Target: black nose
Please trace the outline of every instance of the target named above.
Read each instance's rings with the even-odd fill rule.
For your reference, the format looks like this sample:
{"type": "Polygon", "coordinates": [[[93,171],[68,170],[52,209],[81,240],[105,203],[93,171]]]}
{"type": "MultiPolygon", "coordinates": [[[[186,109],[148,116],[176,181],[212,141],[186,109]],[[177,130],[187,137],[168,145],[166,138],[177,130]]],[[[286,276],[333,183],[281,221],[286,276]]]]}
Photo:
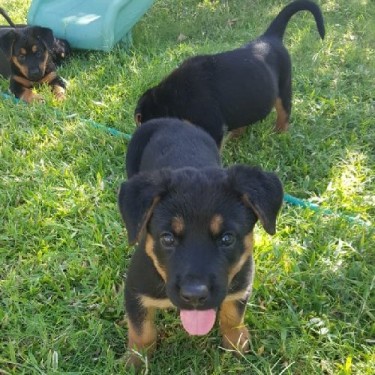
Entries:
{"type": "Polygon", "coordinates": [[[202,305],[207,299],[209,295],[209,290],[207,285],[198,283],[189,283],[180,287],[180,296],[183,301],[190,304],[194,306],[202,305]]]}
{"type": "Polygon", "coordinates": [[[41,74],[41,73],[39,69],[30,69],[28,73],[29,78],[33,80],[34,79],[39,79],[41,74]]]}

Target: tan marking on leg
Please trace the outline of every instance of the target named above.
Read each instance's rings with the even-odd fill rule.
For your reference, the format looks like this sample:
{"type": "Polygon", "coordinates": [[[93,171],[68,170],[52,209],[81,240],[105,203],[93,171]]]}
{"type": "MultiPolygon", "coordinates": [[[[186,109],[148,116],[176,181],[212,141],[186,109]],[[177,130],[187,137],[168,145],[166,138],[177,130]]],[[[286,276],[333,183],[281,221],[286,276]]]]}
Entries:
{"type": "Polygon", "coordinates": [[[231,130],[229,134],[229,138],[232,139],[236,139],[241,137],[245,132],[247,127],[246,126],[231,130]]]}
{"type": "Polygon", "coordinates": [[[222,229],[223,219],[222,215],[218,214],[215,214],[212,218],[210,224],[210,230],[213,236],[215,236],[219,235],[222,229]]]}
{"type": "Polygon", "coordinates": [[[145,250],[147,255],[151,258],[155,267],[157,271],[164,281],[165,283],[167,280],[167,275],[165,270],[159,262],[159,261],[154,252],[154,241],[151,235],[147,234],[145,246],[145,250]]]}
{"type": "Polygon", "coordinates": [[[253,250],[253,244],[254,240],[252,231],[249,234],[244,237],[244,241],[243,244],[244,248],[244,252],[237,263],[230,269],[228,276],[228,284],[230,284],[234,277],[242,268],[245,263],[252,254],[253,250]]]}
{"type": "Polygon", "coordinates": [[[20,99],[24,100],[25,102],[30,103],[36,101],[42,102],[43,101],[43,97],[37,94],[33,93],[33,91],[29,89],[25,88],[23,92],[20,96],[20,99]]]}
{"type": "Polygon", "coordinates": [[[287,131],[288,127],[288,115],[282,104],[281,98],[277,98],[275,103],[275,107],[277,114],[277,118],[275,127],[275,131],[280,132],[282,132],[287,131]]]}
{"type": "Polygon", "coordinates": [[[48,84],[57,77],[57,73],[54,71],[51,72],[46,75],[41,79],[37,82],[40,83],[46,83],[48,84]]]}
{"type": "Polygon", "coordinates": [[[57,100],[60,101],[65,99],[65,89],[62,87],[58,85],[54,85],[53,88],[53,92],[57,100]]]}
{"type": "Polygon", "coordinates": [[[173,217],[172,220],[171,225],[172,229],[176,235],[181,235],[184,233],[185,227],[184,219],[180,216],[175,216],[177,217],[173,217]]]}
{"type": "Polygon", "coordinates": [[[33,82],[25,78],[20,76],[15,75],[10,78],[19,83],[26,88],[32,88],[34,84],[33,82]]]}
{"type": "Polygon", "coordinates": [[[142,364],[142,360],[139,354],[146,354],[148,358],[155,349],[156,345],[157,336],[157,332],[155,327],[154,320],[155,311],[153,308],[149,308],[145,319],[142,324],[141,328],[139,330],[133,325],[128,318],[128,349],[131,351],[129,361],[127,364],[128,366],[132,366],[138,367],[142,364]]]}
{"type": "Polygon", "coordinates": [[[227,349],[236,350],[241,353],[245,353],[249,348],[249,333],[247,329],[244,324],[244,314],[240,314],[236,306],[236,301],[224,301],[221,307],[219,315],[220,326],[220,330],[223,336],[222,343],[223,347],[227,349]]]}

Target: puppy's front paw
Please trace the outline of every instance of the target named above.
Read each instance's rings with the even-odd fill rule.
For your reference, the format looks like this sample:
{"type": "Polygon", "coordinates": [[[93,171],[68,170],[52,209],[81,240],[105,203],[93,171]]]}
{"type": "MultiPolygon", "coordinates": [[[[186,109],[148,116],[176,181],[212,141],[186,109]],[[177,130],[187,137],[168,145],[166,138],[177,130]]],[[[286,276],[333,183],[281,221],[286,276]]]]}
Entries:
{"type": "Polygon", "coordinates": [[[242,326],[243,327],[237,327],[233,328],[226,332],[223,332],[222,346],[226,349],[230,350],[234,350],[242,354],[243,354],[249,351],[249,339],[250,335],[246,327],[242,326]]]}
{"type": "Polygon", "coordinates": [[[156,341],[146,348],[139,350],[137,347],[129,348],[128,352],[126,356],[126,365],[125,363],[126,368],[133,368],[137,371],[138,371],[143,367],[146,365],[153,353],[156,347],[156,341]]]}
{"type": "Polygon", "coordinates": [[[65,89],[60,86],[54,86],[53,91],[54,94],[56,99],[59,101],[65,100],[66,97],[65,93],[65,89]]]}
{"type": "Polygon", "coordinates": [[[20,99],[21,99],[27,103],[32,103],[34,102],[43,103],[45,102],[44,98],[40,95],[35,93],[31,90],[27,89],[20,95],[20,99]]]}

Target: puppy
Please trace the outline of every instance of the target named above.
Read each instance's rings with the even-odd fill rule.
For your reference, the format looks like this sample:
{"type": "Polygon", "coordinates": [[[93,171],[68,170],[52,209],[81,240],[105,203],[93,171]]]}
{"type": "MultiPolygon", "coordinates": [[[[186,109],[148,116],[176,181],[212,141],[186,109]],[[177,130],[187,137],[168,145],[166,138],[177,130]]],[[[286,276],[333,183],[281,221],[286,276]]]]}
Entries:
{"type": "Polygon", "coordinates": [[[31,91],[35,86],[45,83],[49,84],[58,100],[64,99],[66,86],[64,80],[57,75],[55,62],[67,57],[70,52],[70,48],[68,42],[54,38],[53,34],[51,29],[37,26],[21,26],[15,28],[9,27],[4,27],[0,28],[0,58],[2,58],[1,68],[1,72],[5,77],[10,76],[10,91],[17,97],[29,103],[35,100],[43,100],[40,96],[31,91]]]}
{"type": "MultiPolygon", "coordinates": [[[[239,165],[224,169],[220,166],[219,150],[212,138],[201,129],[189,123],[176,119],[162,118],[149,121],[137,129],[129,144],[126,157],[128,180],[121,185],[118,198],[119,209],[127,229],[129,243],[139,242],[130,264],[126,279],[125,301],[128,321],[128,349],[151,353],[156,344],[157,334],[154,322],[154,310],[172,307],[178,308],[183,327],[191,335],[205,335],[210,331],[218,317],[224,347],[242,352],[247,351],[249,334],[244,323],[244,315],[247,301],[251,292],[254,273],[253,250],[253,230],[258,219],[269,234],[275,234],[276,217],[282,203],[283,192],[281,183],[275,174],[264,172],[260,169],[239,165]]],[[[134,351],[130,355],[130,364],[138,366],[141,360],[134,351]]]]}
{"type": "Polygon", "coordinates": [[[302,0],[293,2],[285,7],[277,16],[263,35],[243,47],[230,51],[213,55],[196,56],[187,60],[156,86],[148,90],[140,97],[135,110],[135,120],[138,125],[152,118],[165,117],[176,117],[187,120],[201,127],[211,135],[220,147],[223,138],[225,128],[232,131],[254,123],[265,118],[274,106],[277,113],[277,117],[275,129],[280,132],[287,130],[291,109],[291,63],[289,53],[281,42],[289,19],[298,11],[307,10],[313,14],[322,40],[325,33],[323,18],[319,6],[309,1],[302,0]]]}

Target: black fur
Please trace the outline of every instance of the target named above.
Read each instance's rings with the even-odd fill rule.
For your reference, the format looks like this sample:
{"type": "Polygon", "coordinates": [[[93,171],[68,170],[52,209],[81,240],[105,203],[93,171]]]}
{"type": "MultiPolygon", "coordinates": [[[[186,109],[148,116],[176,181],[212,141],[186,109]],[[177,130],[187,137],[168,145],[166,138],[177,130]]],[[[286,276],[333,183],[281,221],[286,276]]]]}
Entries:
{"type": "Polygon", "coordinates": [[[32,94],[31,90],[34,86],[45,82],[55,89],[59,87],[56,93],[61,94],[65,91],[66,85],[63,79],[56,75],[56,65],[57,55],[62,52],[57,52],[53,56],[52,50],[56,49],[56,42],[51,29],[37,26],[26,26],[18,28],[4,28],[0,29],[0,49],[3,60],[0,73],[6,76],[10,75],[10,91],[18,98],[29,101],[41,98],[38,95],[32,94]]]}
{"type": "MultiPolygon", "coordinates": [[[[48,42],[49,51],[52,57],[53,62],[58,66],[59,66],[71,56],[72,51],[69,43],[66,39],[57,38],[53,36],[53,40],[52,44],[48,42]]],[[[31,26],[23,24],[15,24],[11,19],[5,10],[5,9],[0,7],[0,13],[6,20],[9,24],[9,26],[0,26],[0,39],[11,30],[21,30],[31,26]]],[[[0,47],[0,75],[2,75],[6,78],[10,76],[10,67],[8,61],[10,57],[9,53],[5,54],[0,47]]],[[[47,29],[52,33],[53,33],[51,29],[47,29]]],[[[49,34],[45,36],[49,39],[49,34]]]]}
{"type": "Polygon", "coordinates": [[[319,7],[311,1],[301,0],[292,2],[282,10],[262,36],[238,49],[213,55],[196,56],[187,60],[156,86],[148,90],[140,97],[135,110],[135,120],[139,124],[153,118],[164,117],[175,117],[187,120],[205,129],[214,139],[219,146],[222,142],[225,128],[229,130],[237,129],[256,122],[266,117],[275,105],[278,112],[277,131],[286,130],[291,110],[292,85],[291,80],[291,63],[289,55],[282,42],[283,35],[288,22],[292,15],[302,10],[308,10],[313,14],[322,40],[325,34],[323,18],[319,7]]]}
{"type": "Polygon", "coordinates": [[[125,295],[128,318],[131,325],[141,336],[149,308],[141,302],[143,297],[151,298],[158,305],[158,301],[168,300],[173,305],[181,309],[218,310],[227,297],[236,293],[242,293],[238,300],[238,314],[242,316],[245,302],[250,292],[253,272],[253,259],[244,245],[245,238],[252,232],[254,226],[259,218],[267,233],[274,234],[277,214],[281,206],[283,193],[281,183],[275,174],[265,172],[260,169],[240,165],[225,169],[221,167],[218,150],[212,138],[201,129],[189,123],[176,119],[162,118],[149,121],[137,129],[129,144],[126,159],[126,168],[129,180],[121,184],[118,200],[119,208],[126,227],[130,243],[138,242],[127,274],[125,295]],[[196,285],[209,291],[203,300],[186,299],[183,290],[195,290],[196,285]],[[223,220],[216,233],[212,233],[210,222],[218,214],[223,220]],[[239,263],[244,255],[245,259],[231,281],[228,277],[232,269],[239,263]],[[177,218],[182,221],[181,228],[177,231],[172,222],[177,218]],[[227,246],[225,235],[235,239],[234,243],[227,246]],[[161,271],[168,275],[165,280],[161,271]],[[164,235],[168,240],[166,245],[164,235]]]}

